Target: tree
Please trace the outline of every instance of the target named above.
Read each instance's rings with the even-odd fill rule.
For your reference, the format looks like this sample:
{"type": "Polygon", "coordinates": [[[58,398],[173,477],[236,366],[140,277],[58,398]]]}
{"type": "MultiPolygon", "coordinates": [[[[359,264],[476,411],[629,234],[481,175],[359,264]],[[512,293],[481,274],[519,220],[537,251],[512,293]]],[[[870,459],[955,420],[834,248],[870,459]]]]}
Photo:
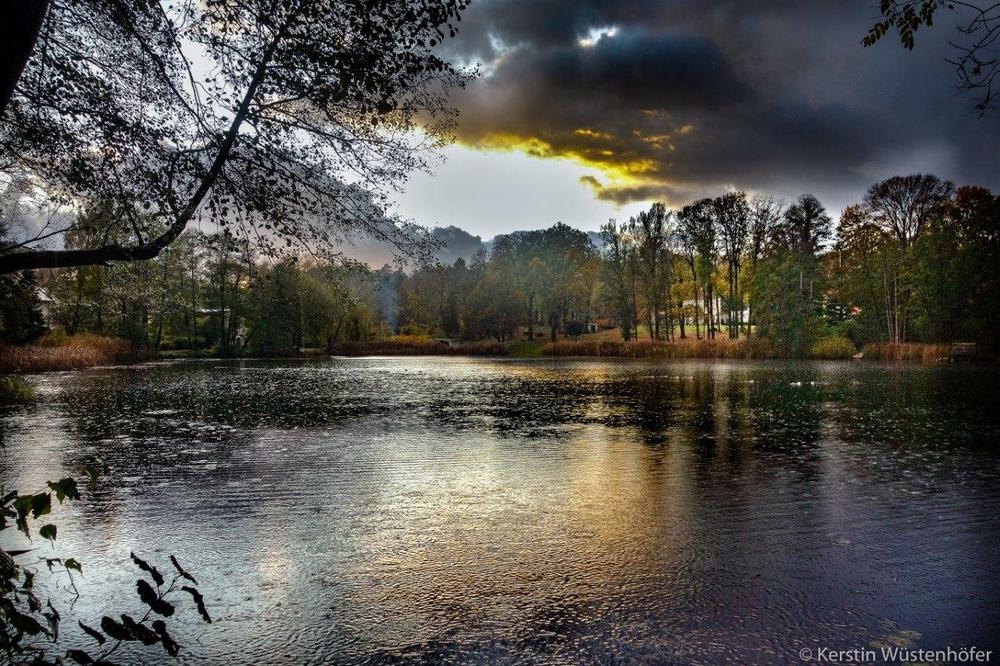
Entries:
{"type": "Polygon", "coordinates": [[[492,337],[499,343],[512,336],[516,328],[518,319],[522,311],[518,304],[519,295],[515,293],[514,282],[501,266],[490,266],[468,297],[463,317],[466,329],[466,335],[473,338],[492,337]]]}
{"type": "Polygon", "coordinates": [[[912,50],[915,45],[915,34],[920,26],[932,26],[936,14],[942,9],[962,14],[964,18],[957,28],[963,43],[949,42],[955,50],[955,56],[947,61],[955,67],[959,91],[976,96],[975,107],[981,117],[996,107],[996,97],[1000,87],[1000,56],[994,46],[1000,36],[1000,4],[993,2],[983,2],[956,0],[882,0],[880,7],[882,17],[862,39],[863,47],[870,47],[878,42],[894,28],[904,49],[912,50]]]}
{"type": "Polygon", "coordinates": [[[954,189],[953,184],[932,175],[917,174],[906,176],[895,176],[875,184],[868,189],[863,202],[872,215],[875,222],[896,237],[901,249],[905,250],[917,239],[933,213],[947,201],[954,189]]]}
{"type": "Polygon", "coordinates": [[[719,239],[727,260],[728,298],[728,325],[730,338],[737,338],[743,309],[742,296],[740,292],[740,270],[749,231],[750,211],[745,192],[731,192],[715,199],[713,204],[719,239]]]}
{"type": "Polygon", "coordinates": [[[629,293],[628,271],[631,239],[628,235],[625,225],[619,226],[613,218],[600,228],[604,244],[604,283],[624,340],[631,340],[635,319],[635,315],[629,293]]]}
{"type": "Polygon", "coordinates": [[[801,258],[814,258],[832,237],[831,219],[822,205],[814,195],[803,194],[786,210],[781,222],[775,229],[775,242],[788,251],[801,258]]]}
{"type": "Polygon", "coordinates": [[[388,0],[379,4],[318,0],[183,3],[169,6],[156,2],[51,0],[38,43],[22,72],[0,128],[0,154],[17,157],[11,168],[29,175],[50,192],[67,192],[67,203],[90,197],[114,203],[104,231],[131,229],[132,236],[81,248],[53,250],[30,247],[0,254],[0,274],[38,267],[75,266],[150,259],[158,255],[196,218],[256,239],[272,256],[283,247],[320,246],[354,232],[364,232],[414,254],[427,246],[423,236],[387,217],[375,189],[427,164],[422,147],[438,146],[448,136],[447,89],[463,83],[464,76],[431,52],[446,33],[451,35],[467,0],[388,0]],[[409,137],[419,115],[423,139],[418,145],[409,137]],[[336,173],[352,172],[352,185],[337,179],[336,173]],[[145,216],[154,223],[144,233],[137,221],[145,216]],[[195,55],[205,66],[191,67],[195,55]]]}
{"type": "Polygon", "coordinates": [[[45,331],[46,327],[38,295],[38,283],[33,271],[24,271],[19,274],[11,275],[0,275],[0,341],[17,344],[28,342],[40,337],[45,331]]]}
{"type": "Polygon", "coordinates": [[[684,207],[678,214],[682,244],[688,248],[685,252],[690,252],[693,279],[700,285],[704,306],[706,338],[714,338],[716,329],[713,314],[714,286],[718,248],[717,243],[714,204],[713,200],[706,198],[684,207]]]}
{"type": "MultiPolygon", "coordinates": [[[[774,236],[774,231],[783,217],[783,204],[773,197],[759,194],[753,196],[750,202],[750,220],[748,238],[749,282],[752,284],[760,262],[764,257],[770,242],[774,236]]],[[[747,303],[748,310],[747,333],[750,334],[753,323],[752,297],[747,303]]]]}
{"type": "Polygon", "coordinates": [[[662,203],[654,203],[648,211],[642,211],[635,217],[630,219],[629,230],[635,241],[643,279],[643,290],[647,308],[647,322],[650,327],[649,331],[650,339],[657,340],[661,339],[661,319],[666,308],[668,332],[672,326],[669,303],[664,309],[665,299],[669,301],[672,263],[669,252],[668,239],[671,233],[669,223],[672,215],[662,203]]]}
{"type": "Polygon", "coordinates": [[[833,260],[829,264],[832,287],[839,300],[852,305],[853,341],[859,345],[891,336],[894,328],[892,320],[893,311],[887,300],[888,295],[884,288],[887,283],[889,262],[886,261],[886,250],[894,247],[891,236],[872,221],[871,216],[865,208],[855,204],[843,210],[840,217],[833,260]]]}
{"type": "Polygon", "coordinates": [[[912,288],[909,282],[911,277],[905,269],[908,264],[907,255],[933,216],[939,214],[953,191],[953,185],[932,175],[917,175],[891,177],[871,186],[864,197],[863,204],[874,223],[895,239],[896,248],[883,250],[884,270],[883,288],[889,308],[887,319],[890,329],[890,342],[906,342],[909,320],[908,310],[912,288]]]}
{"type": "Polygon", "coordinates": [[[812,195],[802,194],[785,212],[780,222],[773,227],[769,251],[754,272],[754,281],[752,286],[753,308],[757,318],[758,333],[772,342],[780,354],[787,356],[804,356],[823,328],[819,300],[822,295],[820,253],[832,235],[831,220],[821,203],[812,195]]]}

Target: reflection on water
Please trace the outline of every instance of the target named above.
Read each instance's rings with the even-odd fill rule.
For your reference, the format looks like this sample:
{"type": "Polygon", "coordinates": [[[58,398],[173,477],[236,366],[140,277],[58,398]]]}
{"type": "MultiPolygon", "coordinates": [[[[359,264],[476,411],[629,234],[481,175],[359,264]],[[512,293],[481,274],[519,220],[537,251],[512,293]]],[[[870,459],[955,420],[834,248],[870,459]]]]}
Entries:
{"type": "MultiPolygon", "coordinates": [[[[0,424],[7,447],[0,477],[7,486],[35,489],[97,453],[109,461],[112,475],[59,514],[58,555],[84,555],[85,575],[74,611],[86,621],[133,603],[134,571],[123,566],[130,550],[164,560],[173,552],[198,575],[216,622],[209,628],[179,619],[182,661],[217,663],[455,661],[795,662],[801,647],[857,648],[880,643],[909,643],[928,649],[975,644],[1000,649],[995,572],[1000,570],[1000,419],[994,407],[1000,381],[992,368],[935,369],[847,364],[644,363],[417,358],[268,362],[178,363],[33,377],[42,402],[2,414],[0,424]]],[[[85,643],[67,627],[66,643],[85,643]]]]}

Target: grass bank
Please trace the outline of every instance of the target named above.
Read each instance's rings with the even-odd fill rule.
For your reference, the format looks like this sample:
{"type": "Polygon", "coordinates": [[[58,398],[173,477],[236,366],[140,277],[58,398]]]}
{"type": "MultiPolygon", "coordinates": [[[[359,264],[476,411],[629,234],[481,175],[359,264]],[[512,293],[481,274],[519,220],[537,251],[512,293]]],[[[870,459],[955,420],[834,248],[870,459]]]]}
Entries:
{"type": "Polygon", "coordinates": [[[61,334],[43,336],[36,344],[20,346],[0,346],[0,374],[27,373],[79,369],[96,366],[134,363],[149,358],[148,352],[135,348],[125,340],[91,334],[80,334],[69,336],[61,334]]]}

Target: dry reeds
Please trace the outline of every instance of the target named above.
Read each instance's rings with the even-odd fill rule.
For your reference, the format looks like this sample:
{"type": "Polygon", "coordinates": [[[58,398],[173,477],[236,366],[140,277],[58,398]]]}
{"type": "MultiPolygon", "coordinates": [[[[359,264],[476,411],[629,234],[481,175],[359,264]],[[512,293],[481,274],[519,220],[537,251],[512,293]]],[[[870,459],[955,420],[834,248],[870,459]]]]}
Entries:
{"type": "Polygon", "coordinates": [[[465,343],[459,346],[451,347],[443,343],[422,336],[400,335],[395,337],[366,341],[343,342],[333,345],[330,352],[335,355],[349,356],[394,355],[506,355],[510,352],[507,344],[493,341],[482,341],[465,343]]]}
{"type": "Polygon", "coordinates": [[[942,344],[904,343],[871,343],[864,346],[862,355],[867,359],[891,361],[920,361],[926,364],[930,364],[949,359],[951,346],[942,344]]]}
{"type": "Polygon", "coordinates": [[[647,340],[631,341],[613,340],[591,341],[560,341],[546,344],[543,349],[544,355],[559,356],[595,356],[637,358],[699,359],[733,359],[766,358],[773,356],[770,346],[758,340],[718,338],[698,340],[689,339],[675,342],[664,342],[647,340]]]}
{"type": "Polygon", "coordinates": [[[145,351],[134,347],[125,340],[86,333],[69,336],[45,336],[34,345],[0,347],[0,373],[28,373],[77,369],[96,366],[132,363],[145,359],[147,355],[145,351]]]}

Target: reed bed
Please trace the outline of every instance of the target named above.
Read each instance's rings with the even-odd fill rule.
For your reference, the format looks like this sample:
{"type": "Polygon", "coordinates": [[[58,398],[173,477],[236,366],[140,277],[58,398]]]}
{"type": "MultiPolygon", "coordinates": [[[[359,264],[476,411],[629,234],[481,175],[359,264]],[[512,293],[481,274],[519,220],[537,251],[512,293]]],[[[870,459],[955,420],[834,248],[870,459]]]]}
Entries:
{"type": "Polygon", "coordinates": [[[891,361],[920,361],[925,364],[930,364],[950,359],[950,346],[942,344],[904,343],[871,343],[864,346],[862,355],[867,359],[891,361]]]}
{"type": "Polygon", "coordinates": [[[510,352],[507,344],[493,341],[482,341],[465,343],[458,347],[450,347],[433,339],[417,336],[401,335],[389,338],[365,341],[337,343],[331,347],[330,353],[335,355],[350,356],[391,355],[506,355],[510,352]]]}
{"type": "Polygon", "coordinates": [[[590,341],[561,341],[547,343],[543,348],[543,354],[551,356],[591,356],[631,358],[704,359],[732,359],[769,358],[774,356],[770,346],[759,340],[718,338],[713,340],[688,340],[673,342],[665,342],[646,340],[632,341],[612,340],[590,341]]]}
{"type": "Polygon", "coordinates": [[[134,363],[149,358],[145,350],[135,348],[125,340],[91,334],[78,334],[71,336],[46,336],[33,345],[0,347],[0,373],[28,373],[79,369],[96,366],[134,363]]]}

